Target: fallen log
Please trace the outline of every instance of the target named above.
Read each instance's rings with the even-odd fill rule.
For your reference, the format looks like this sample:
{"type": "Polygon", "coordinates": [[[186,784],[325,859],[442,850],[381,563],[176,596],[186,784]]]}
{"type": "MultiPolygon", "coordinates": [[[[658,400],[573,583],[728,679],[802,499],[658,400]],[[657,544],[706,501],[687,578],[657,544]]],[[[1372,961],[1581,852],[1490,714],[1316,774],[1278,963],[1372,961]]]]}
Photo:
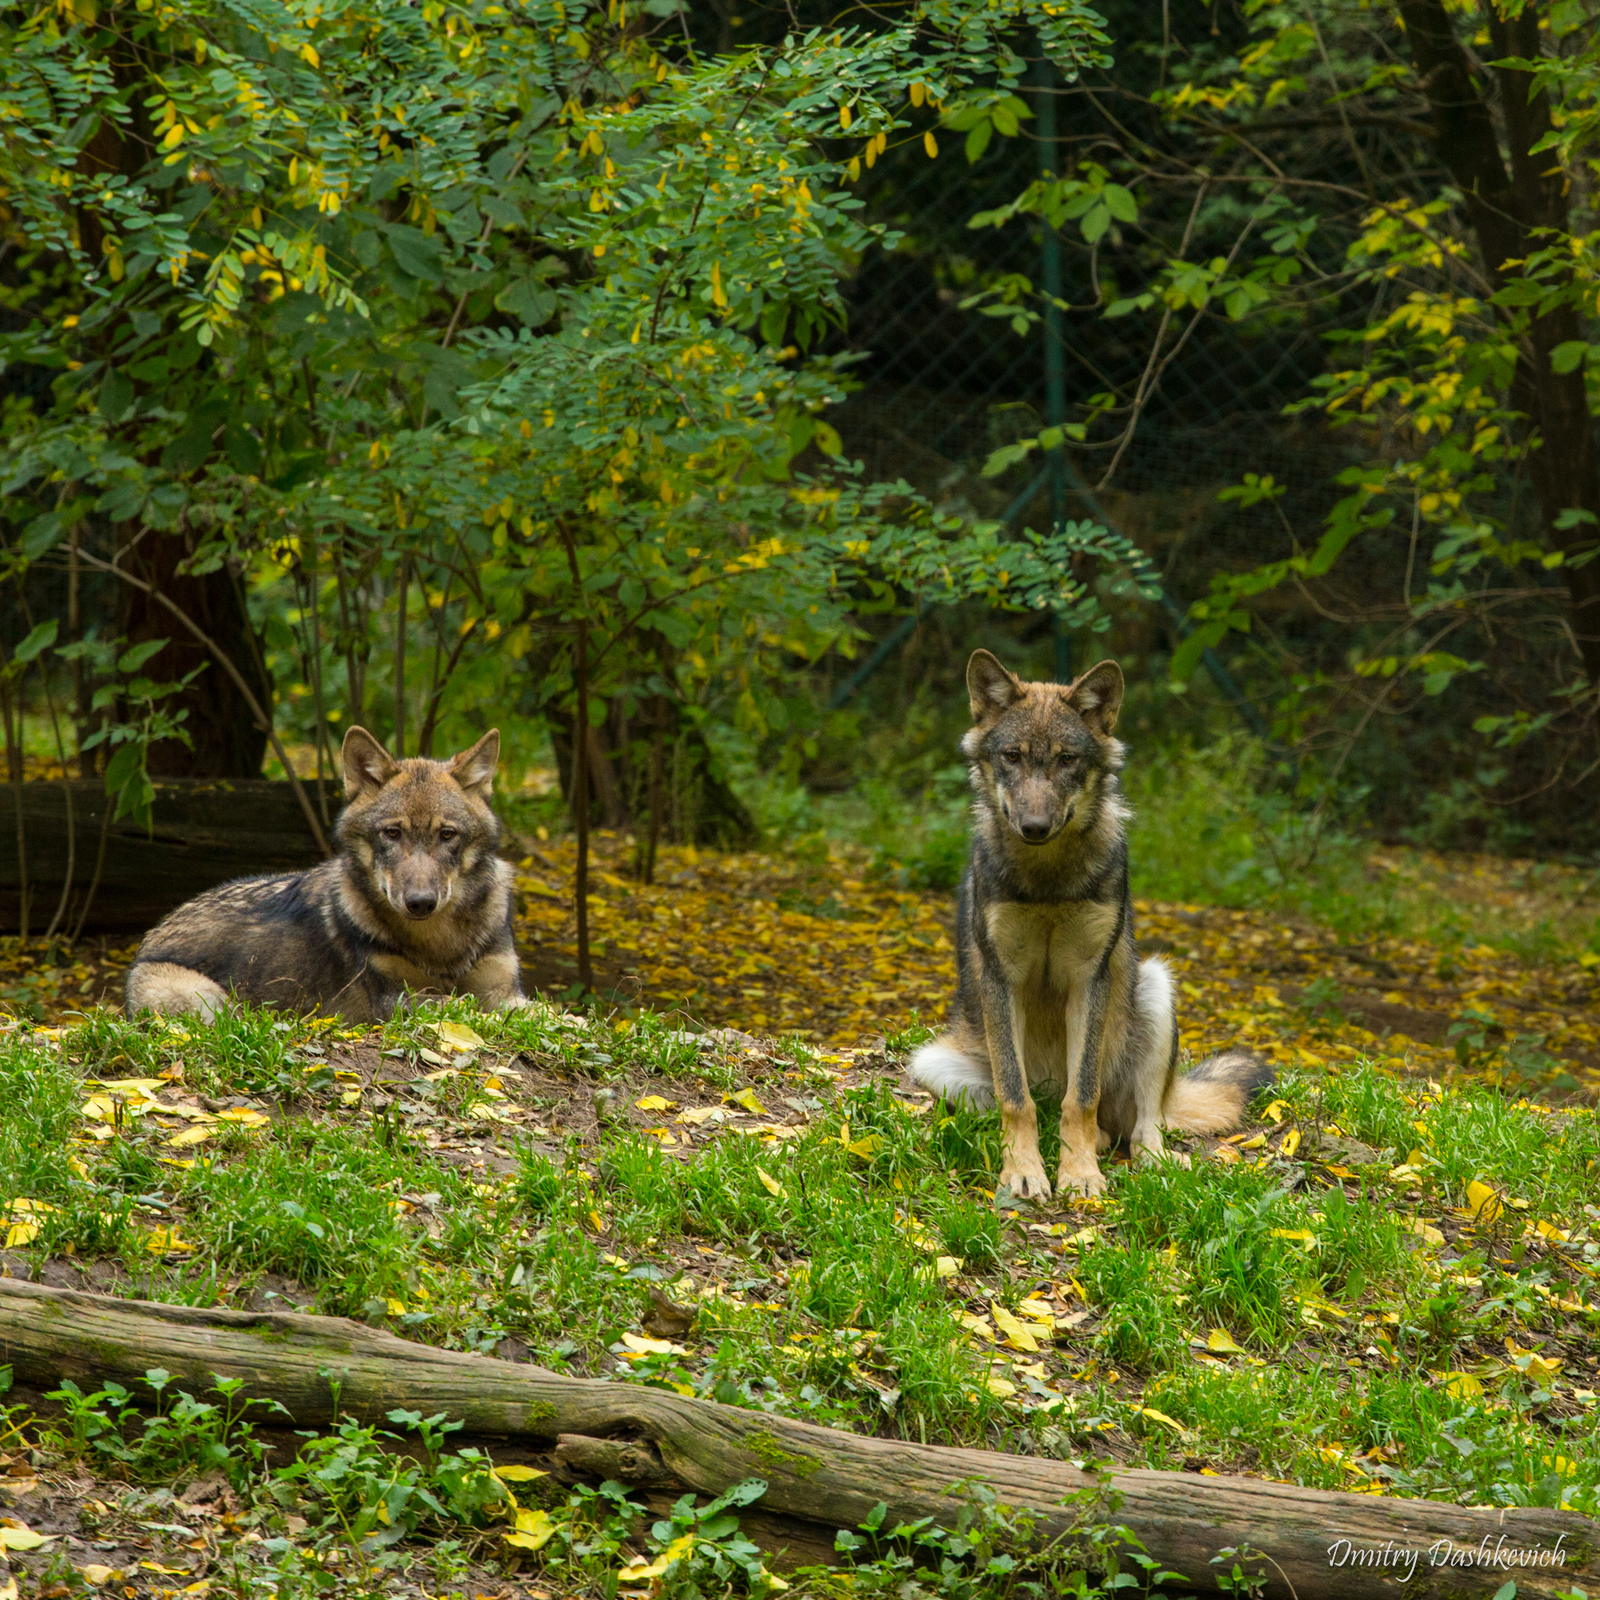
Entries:
{"type": "MultiPolygon", "coordinates": [[[[30,933],[40,936],[50,921],[70,869],[72,883],[60,929],[123,933],[142,932],[192,896],[231,878],[257,873],[300,870],[315,864],[322,856],[291,784],[285,781],[170,779],[156,782],[150,825],[109,815],[116,802],[99,779],[0,785],[0,933],[19,930],[23,895],[28,896],[30,933]],[[17,851],[19,809],[26,857],[17,851]],[[70,826],[65,790],[71,790],[70,826]]],[[[335,785],[324,786],[331,816],[337,810],[335,785]]]]}
{"type": "Polygon", "coordinates": [[[1486,1508],[1313,1490],[1257,1480],[1138,1470],[1096,1475],[1050,1459],[863,1437],[635,1384],[564,1376],[541,1368],[423,1346],[342,1318],[160,1305],[0,1278],[0,1362],[36,1389],[113,1379],[139,1391],[145,1370],[159,1365],[182,1387],[203,1394],[220,1377],[242,1380],[247,1396],[278,1401],[300,1427],[326,1425],[339,1413],[377,1422],[398,1406],[448,1414],[473,1434],[533,1439],[556,1445],[558,1458],[579,1469],[617,1471],[659,1491],[668,1478],[710,1496],[753,1476],[769,1483],[759,1511],[826,1531],[857,1526],[885,1501],[889,1525],[926,1517],[948,1525],[962,1505],[962,1485],[987,1483],[1002,1504],[1031,1512],[1043,1534],[1067,1533],[1097,1504],[1104,1519],[1128,1526],[1158,1560],[1212,1592],[1210,1557],[1221,1547],[1247,1543],[1270,1559],[1268,1593],[1303,1600],[1355,1600],[1368,1595],[1491,1596],[1513,1577],[1520,1600],[1554,1597],[1578,1584],[1600,1585],[1600,1524],[1573,1514],[1534,1508],[1486,1508]]]}

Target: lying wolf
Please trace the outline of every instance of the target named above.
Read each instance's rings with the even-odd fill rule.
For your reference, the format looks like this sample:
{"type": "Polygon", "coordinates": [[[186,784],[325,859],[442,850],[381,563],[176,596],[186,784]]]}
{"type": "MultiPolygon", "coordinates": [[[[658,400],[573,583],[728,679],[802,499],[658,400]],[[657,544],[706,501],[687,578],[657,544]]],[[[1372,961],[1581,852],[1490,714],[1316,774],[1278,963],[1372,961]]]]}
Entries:
{"type": "Polygon", "coordinates": [[[1096,1155],[1127,1137],[1136,1159],[1163,1156],[1162,1128],[1215,1133],[1236,1124],[1253,1091],[1273,1081],[1270,1068],[1240,1049],[1215,1055],[1177,1077],[1178,1039],[1170,974],[1159,957],[1139,962],[1135,950],[1124,825],[1128,815],[1116,782],[1124,751],[1113,735],[1123,695],[1123,675],[1115,662],[1100,662],[1069,686],[1021,681],[981,649],[969,661],[967,679],[973,726],[962,740],[975,797],[975,831],[958,903],[958,988],[949,1032],[915,1052],[910,1075],[927,1088],[977,1107],[1000,1104],[1003,1148],[1002,1180],[1017,1198],[1049,1198],[1029,1083],[1053,1083],[1062,1089],[1058,1186],[1092,1195],[1106,1188],[1096,1155]]]}
{"type": "Polygon", "coordinates": [[[449,761],[392,758],[367,730],[351,726],[341,747],[347,801],[336,827],[337,856],[301,873],[243,878],[223,884],[173,911],[144,938],[126,980],[127,1010],[215,1014],[233,995],[249,1003],[342,1017],[351,1023],[386,1019],[406,987],[456,989],[497,1008],[525,1004],[512,934],[512,873],[496,853],[501,829],[489,803],[499,752],[498,729],[449,761]]]}

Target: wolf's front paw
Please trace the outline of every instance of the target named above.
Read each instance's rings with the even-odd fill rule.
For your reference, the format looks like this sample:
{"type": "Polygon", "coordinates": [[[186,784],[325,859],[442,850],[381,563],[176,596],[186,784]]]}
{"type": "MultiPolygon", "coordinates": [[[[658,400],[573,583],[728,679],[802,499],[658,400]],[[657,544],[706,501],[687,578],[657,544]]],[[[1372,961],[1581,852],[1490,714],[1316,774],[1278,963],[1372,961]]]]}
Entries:
{"type": "Polygon", "coordinates": [[[1093,1160],[1086,1163],[1063,1161],[1058,1172],[1057,1187],[1064,1196],[1074,1192],[1088,1198],[1096,1196],[1106,1191],[1107,1179],[1093,1160]]]}
{"type": "Polygon", "coordinates": [[[1051,1186],[1040,1161],[1036,1158],[1032,1163],[1007,1163],[1001,1174],[996,1195],[998,1203],[1002,1191],[1008,1191],[1011,1199],[1017,1201],[1049,1202],[1052,1194],[1051,1186]]]}

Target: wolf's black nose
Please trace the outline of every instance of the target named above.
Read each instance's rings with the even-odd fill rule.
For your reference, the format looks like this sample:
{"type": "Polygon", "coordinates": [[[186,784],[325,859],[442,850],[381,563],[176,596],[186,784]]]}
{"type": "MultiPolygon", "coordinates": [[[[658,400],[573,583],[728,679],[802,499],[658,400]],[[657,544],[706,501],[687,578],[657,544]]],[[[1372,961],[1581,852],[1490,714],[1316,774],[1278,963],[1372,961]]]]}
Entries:
{"type": "Polygon", "coordinates": [[[1026,821],[1021,824],[1020,830],[1025,840],[1032,843],[1044,842],[1050,835],[1051,829],[1048,821],[1026,821]]]}
{"type": "Polygon", "coordinates": [[[438,906],[438,895],[431,891],[410,891],[405,894],[404,899],[405,909],[409,914],[419,917],[430,915],[438,906]]]}

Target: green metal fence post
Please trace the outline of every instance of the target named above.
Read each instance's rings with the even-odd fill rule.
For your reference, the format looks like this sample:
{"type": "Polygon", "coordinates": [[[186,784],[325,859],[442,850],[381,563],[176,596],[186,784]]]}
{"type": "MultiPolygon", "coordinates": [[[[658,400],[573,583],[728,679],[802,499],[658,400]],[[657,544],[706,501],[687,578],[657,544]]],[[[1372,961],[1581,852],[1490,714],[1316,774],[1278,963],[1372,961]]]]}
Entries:
{"type": "MultiPolygon", "coordinates": [[[[1042,239],[1041,285],[1046,302],[1042,327],[1046,378],[1046,420],[1049,427],[1061,427],[1066,421],[1065,365],[1061,304],[1063,293],[1060,242],[1057,230],[1045,222],[1041,223],[1042,239]]],[[[1037,70],[1038,92],[1039,168],[1042,179],[1058,178],[1059,149],[1054,69],[1047,56],[1041,56],[1037,70]]],[[[1057,526],[1065,520],[1068,488],[1064,447],[1050,451],[1052,526],[1057,526]]],[[[1073,675],[1073,648],[1071,636],[1058,614],[1052,622],[1055,680],[1069,683],[1073,675]]]]}

